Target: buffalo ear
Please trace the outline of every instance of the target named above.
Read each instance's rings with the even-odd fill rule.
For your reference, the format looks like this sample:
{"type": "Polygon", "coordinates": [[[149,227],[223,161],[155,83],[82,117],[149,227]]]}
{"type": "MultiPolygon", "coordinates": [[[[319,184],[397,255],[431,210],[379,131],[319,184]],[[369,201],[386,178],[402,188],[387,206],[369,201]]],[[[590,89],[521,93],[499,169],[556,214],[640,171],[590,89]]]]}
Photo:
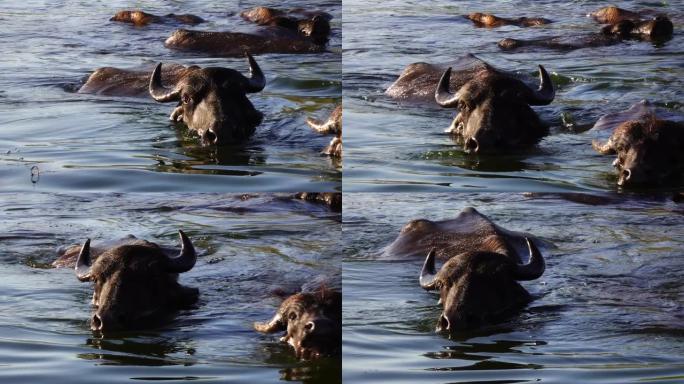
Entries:
{"type": "Polygon", "coordinates": [[[259,332],[266,333],[272,333],[280,331],[284,331],[286,329],[286,325],[284,320],[280,313],[278,313],[268,322],[255,322],[253,325],[255,330],[259,332]]]}

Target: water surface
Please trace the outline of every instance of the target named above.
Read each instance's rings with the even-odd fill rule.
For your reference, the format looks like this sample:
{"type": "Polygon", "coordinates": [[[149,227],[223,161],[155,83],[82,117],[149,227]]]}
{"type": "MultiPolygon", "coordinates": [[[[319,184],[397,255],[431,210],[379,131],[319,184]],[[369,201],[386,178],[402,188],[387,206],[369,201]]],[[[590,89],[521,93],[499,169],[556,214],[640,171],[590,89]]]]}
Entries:
{"type": "Polygon", "coordinates": [[[493,383],[531,382],[566,383],[621,383],[642,381],[664,383],[681,383],[684,379],[684,308],[683,259],[684,207],[666,198],[611,198],[602,206],[580,204],[553,196],[490,193],[480,194],[419,194],[357,193],[344,197],[343,240],[345,244],[343,271],[344,308],[343,377],[345,382],[384,383],[451,383],[462,382],[493,383]],[[384,247],[392,242],[404,224],[413,219],[445,220],[453,218],[466,206],[472,206],[504,228],[531,233],[552,244],[541,249],[548,265],[541,279],[521,283],[536,299],[523,310],[505,321],[448,337],[434,332],[441,309],[437,304],[438,295],[421,290],[418,279],[423,260],[385,261],[379,257],[384,247]]]}

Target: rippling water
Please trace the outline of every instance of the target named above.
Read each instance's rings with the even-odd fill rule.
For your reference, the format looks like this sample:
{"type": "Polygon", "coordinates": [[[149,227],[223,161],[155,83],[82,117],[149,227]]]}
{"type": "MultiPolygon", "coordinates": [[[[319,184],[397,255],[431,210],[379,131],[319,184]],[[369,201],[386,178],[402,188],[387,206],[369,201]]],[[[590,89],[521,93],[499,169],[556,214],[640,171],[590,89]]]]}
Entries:
{"type": "Polygon", "coordinates": [[[157,195],[132,194],[122,195],[103,194],[79,196],[37,193],[5,194],[0,202],[0,277],[0,381],[4,383],[110,383],[128,380],[147,380],[250,383],[289,380],[309,382],[340,382],[340,359],[325,359],[309,363],[296,361],[289,347],[272,335],[261,335],[252,330],[252,322],[270,319],[280,302],[271,292],[278,289],[294,290],[318,280],[339,287],[340,216],[319,205],[291,199],[286,195],[169,195],[161,202],[157,195]],[[130,234],[168,246],[178,247],[176,231],[182,228],[192,240],[199,252],[198,262],[192,270],[181,275],[180,283],[200,289],[200,300],[196,308],[181,312],[173,323],[163,328],[102,338],[94,336],[89,327],[91,285],[78,282],[71,269],[52,269],[48,264],[56,258],[58,247],[82,242],[87,237],[97,240],[115,239],[130,234]]]}
{"type": "Polygon", "coordinates": [[[684,286],[681,275],[684,265],[681,252],[684,247],[684,206],[665,198],[604,197],[604,206],[579,204],[555,195],[500,194],[416,194],[356,193],[345,196],[343,217],[345,252],[343,267],[344,283],[343,377],[345,382],[409,383],[484,382],[622,383],[641,381],[672,383],[684,381],[684,345],[682,341],[684,326],[684,286]],[[412,219],[442,220],[453,218],[466,206],[473,206],[504,228],[531,233],[553,244],[542,249],[547,262],[546,273],[538,280],[522,283],[536,299],[517,315],[503,322],[456,334],[451,339],[433,332],[440,312],[436,295],[422,290],[417,282],[423,260],[388,262],[378,258],[383,248],[394,240],[403,225],[412,219]]]}
{"type": "Polygon", "coordinates": [[[627,9],[651,9],[668,14],[676,27],[673,39],[662,45],[632,41],[608,47],[582,49],[567,53],[547,50],[517,53],[503,53],[495,44],[506,36],[524,39],[560,35],[583,35],[599,31],[600,26],[584,15],[610,3],[602,1],[464,1],[384,1],[380,3],[349,0],[344,3],[343,70],[345,106],[345,191],[442,191],[446,190],[537,191],[616,190],[616,181],[610,159],[593,151],[590,144],[591,138],[579,132],[591,125],[603,114],[622,110],[643,99],[647,99],[671,112],[681,114],[683,110],[684,42],[681,26],[684,21],[684,3],[680,1],[622,1],[613,3],[627,9]],[[472,53],[499,68],[534,76],[538,64],[543,64],[549,71],[558,90],[555,101],[547,107],[534,107],[541,118],[551,125],[551,134],[536,147],[522,153],[488,156],[469,156],[444,132],[455,115],[454,111],[435,107],[400,104],[382,94],[408,64],[421,61],[436,63],[451,61],[467,53],[472,53]],[[460,15],[487,11],[503,17],[539,16],[551,19],[555,22],[542,27],[522,28],[511,26],[490,29],[476,28],[460,15]],[[562,123],[561,115],[574,124],[572,129],[566,128],[562,123]]]}
{"type": "MultiPolygon", "coordinates": [[[[261,55],[256,57],[267,78],[265,91],[249,96],[256,108],[264,113],[264,120],[252,138],[243,145],[214,148],[201,148],[198,139],[182,127],[176,127],[167,120],[173,106],[148,99],[108,97],[73,93],[88,74],[98,67],[111,66],[134,68],[162,61],[233,68],[245,72],[248,66],[243,58],[212,58],[181,53],[164,48],[163,42],[178,26],[154,24],[144,28],[108,21],[118,10],[136,7],[157,15],[172,13],[193,13],[209,21],[189,28],[203,30],[240,30],[250,26],[238,16],[240,10],[267,3],[256,1],[234,1],[224,2],[126,1],[88,2],[27,0],[23,1],[3,1],[0,7],[0,49],[3,53],[0,64],[0,189],[17,191],[32,188],[41,191],[89,190],[94,191],[261,191],[332,190],[340,187],[341,165],[319,154],[331,138],[313,133],[304,121],[307,116],[325,117],[341,99],[341,1],[289,1],[287,6],[323,9],[333,15],[333,33],[328,52],[309,55],[261,55]],[[40,179],[30,177],[34,165],[40,173],[40,179]]],[[[273,6],[284,6],[274,1],[273,6]]]]}

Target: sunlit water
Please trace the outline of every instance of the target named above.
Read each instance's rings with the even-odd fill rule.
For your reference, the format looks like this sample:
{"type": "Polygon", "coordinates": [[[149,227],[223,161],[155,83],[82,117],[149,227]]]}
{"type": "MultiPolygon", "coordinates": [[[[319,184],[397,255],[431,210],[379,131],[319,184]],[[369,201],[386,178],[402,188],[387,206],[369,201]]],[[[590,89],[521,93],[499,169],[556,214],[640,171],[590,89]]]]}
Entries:
{"type": "Polygon", "coordinates": [[[343,213],[345,256],[343,265],[344,291],[343,377],[345,382],[384,383],[526,382],[565,383],[623,383],[639,381],[677,383],[684,381],[684,345],[682,341],[684,326],[684,285],[682,281],[684,238],[684,207],[666,198],[619,198],[600,206],[580,204],[553,196],[532,196],[520,194],[370,194],[358,193],[345,196],[343,213]],[[423,260],[385,261],[380,256],[383,248],[394,240],[403,225],[413,218],[440,220],[453,218],[466,206],[472,206],[506,229],[529,232],[554,245],[541,248],[548,264],[544,275],[538,280],[522,283],[536,299],[519,313],[504,321],[457,334],[451,339],[434,331],[440,311],[435,294],[423,291],[417,282],[423,260]]]}
{"type": "Polygon", "coordinates": [[[590,126],[603,114],[622,110],[643,99],[647,99],[673,113],[682,113],[684,41],[684,3],[680,1],[621,1],[611,3],[628,9],[651,9],[668,14],[676,26],[673,40],[659,46],[646,42],[631,41],[608,47],[590,48],[567,52],[543,50],[514,53],[502,52],[496,43],[506,37],[525,39],[561,35],[583,35],[599,32],[600,26],[585,15],[610,3],[603,1],[462,1],[398,1],[370,2],[351,0],[344,3],[343,69],[345,109],[345,191],[471,190],[510,191],[613,190],[617,188],[610,157],[599,155],[591,149],[591,137],[578,132],[590,126]],[[534,108],[551,129],[551,134],[533,148],[519,153],[484,156],[467,155],[444,131],[450,124],[456,111],[423,105],[401,104],[382,94],[408,64],[423,61],[433,63],[449,62],[467,53],[472,53],[499,68],[536,77],[537,64],[543,64],[552,75],[558,93],[550,106],[534,108]],[[473,12],[490,12],[503,17],[536,16],[550,18],[555,23],[535,28],[502,27],[490,29],[476,28],[461,16],[473,12]],[[568,129],[562,123],[562,114],[575,127],[568,129]]]}
{"type": "Polygon", "coordinates": [[[94,191],[263,191],[332,190],[340,187],[341,167],[319,153],[331,139],[313,132],[305,123],[306,116],[326,117],[341,98],[341,1],[289,1],[287,6],[321,9],[331,13],[333,31],[328,52],[308,55],[269,54],[256,57],[268,80],[263,92],[249,96],[256,108],[264,113],[264,120],[252,138],[242,145],[217,148],[202,147],[197,137],[182,126],[175,126],[167,119],[174,105],[157,103],[150,99],[111,97],[73,93],[85,77],[96,68],[104,66],[135,68],[161,62],[173,62],[189,65],[229,67],[245,73],[248,67],[244,58],[216,58],[182,53],[164,48],[163,41],[179,26],[157,25],[137,28],[129,24],[107,21],[119,10],[137,8],[159,15],[170,13],[193,13],[208,21],[188,29],[223,31],[236,31],[252,27],[238,16],[240,11],[258,5],[284,6],[279,2],[239,1],[218,2],[128,1],[87,2],[30,0],[26,1],[3,1],[0,8],[0,128],[0,190],[17,190],[32,188],[39,191],[89,190],[94,191]],[[40,173],[40,178],[31,175],[31,168],[40,173]]]}
{"type": "Polygon", "coordinates": [[[340,216],[323,206],[290,199],[288,195],[259,195],[248,198],[238,195],[207,194],[199,195],[168,195],[161,202],[157,195],[128,194],[124,196],[101,194],[78,197],[54,194],[5,194],[0,204],[0,352],[0,383],[109,383],[138,380],[257,383],[284,380],[334,383],[340,380],[341,360],[332,358],[309,363],[296,361],[290,347],[278,341],[278,335],[261,335],[252,330],[252,322],[271,319],[281,300],[271,293],[276,290],[293,291],[323,282],[332,287],[340,287],[340,216]],[[58,247],[83,242],[88,236],[95,241],[121,238],[129,233],[165,246],[178,247],[177,229],[183,229],[193,241],[200,254],[195,268],[179,276],[182,284],[200,289],[200,299],[195,308],[182,311],[171,324],[155,330],[100,336],[89,330],[91,284],[78,282],[72,269],[52,269],[48,264],[56,258],[58,247]]]}

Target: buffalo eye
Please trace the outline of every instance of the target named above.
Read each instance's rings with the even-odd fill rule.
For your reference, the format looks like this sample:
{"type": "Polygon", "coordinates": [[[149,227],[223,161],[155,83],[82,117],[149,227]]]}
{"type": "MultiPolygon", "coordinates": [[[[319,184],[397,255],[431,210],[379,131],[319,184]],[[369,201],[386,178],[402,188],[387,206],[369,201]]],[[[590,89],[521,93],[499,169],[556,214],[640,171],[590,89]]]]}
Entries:
{"type": "Polygon", "coordinates": [[[187,104],[192,101],[192,97],[187,94],[183,94],[185,95],[182,95],[182,100],[183,104],[187,104]]]}
{"type": "Polygon", "coordinates": [[[463,111],[468,111],[469,109],[468,105],[463,101],[459,101],[458,107],[463,111]]]}
{"type": "Polygon", "coordinates": [[[295,312],[291,312],[288,317],[290,321],[291,320],[295,320],[297,318],[297,314],[295,312]]]}

